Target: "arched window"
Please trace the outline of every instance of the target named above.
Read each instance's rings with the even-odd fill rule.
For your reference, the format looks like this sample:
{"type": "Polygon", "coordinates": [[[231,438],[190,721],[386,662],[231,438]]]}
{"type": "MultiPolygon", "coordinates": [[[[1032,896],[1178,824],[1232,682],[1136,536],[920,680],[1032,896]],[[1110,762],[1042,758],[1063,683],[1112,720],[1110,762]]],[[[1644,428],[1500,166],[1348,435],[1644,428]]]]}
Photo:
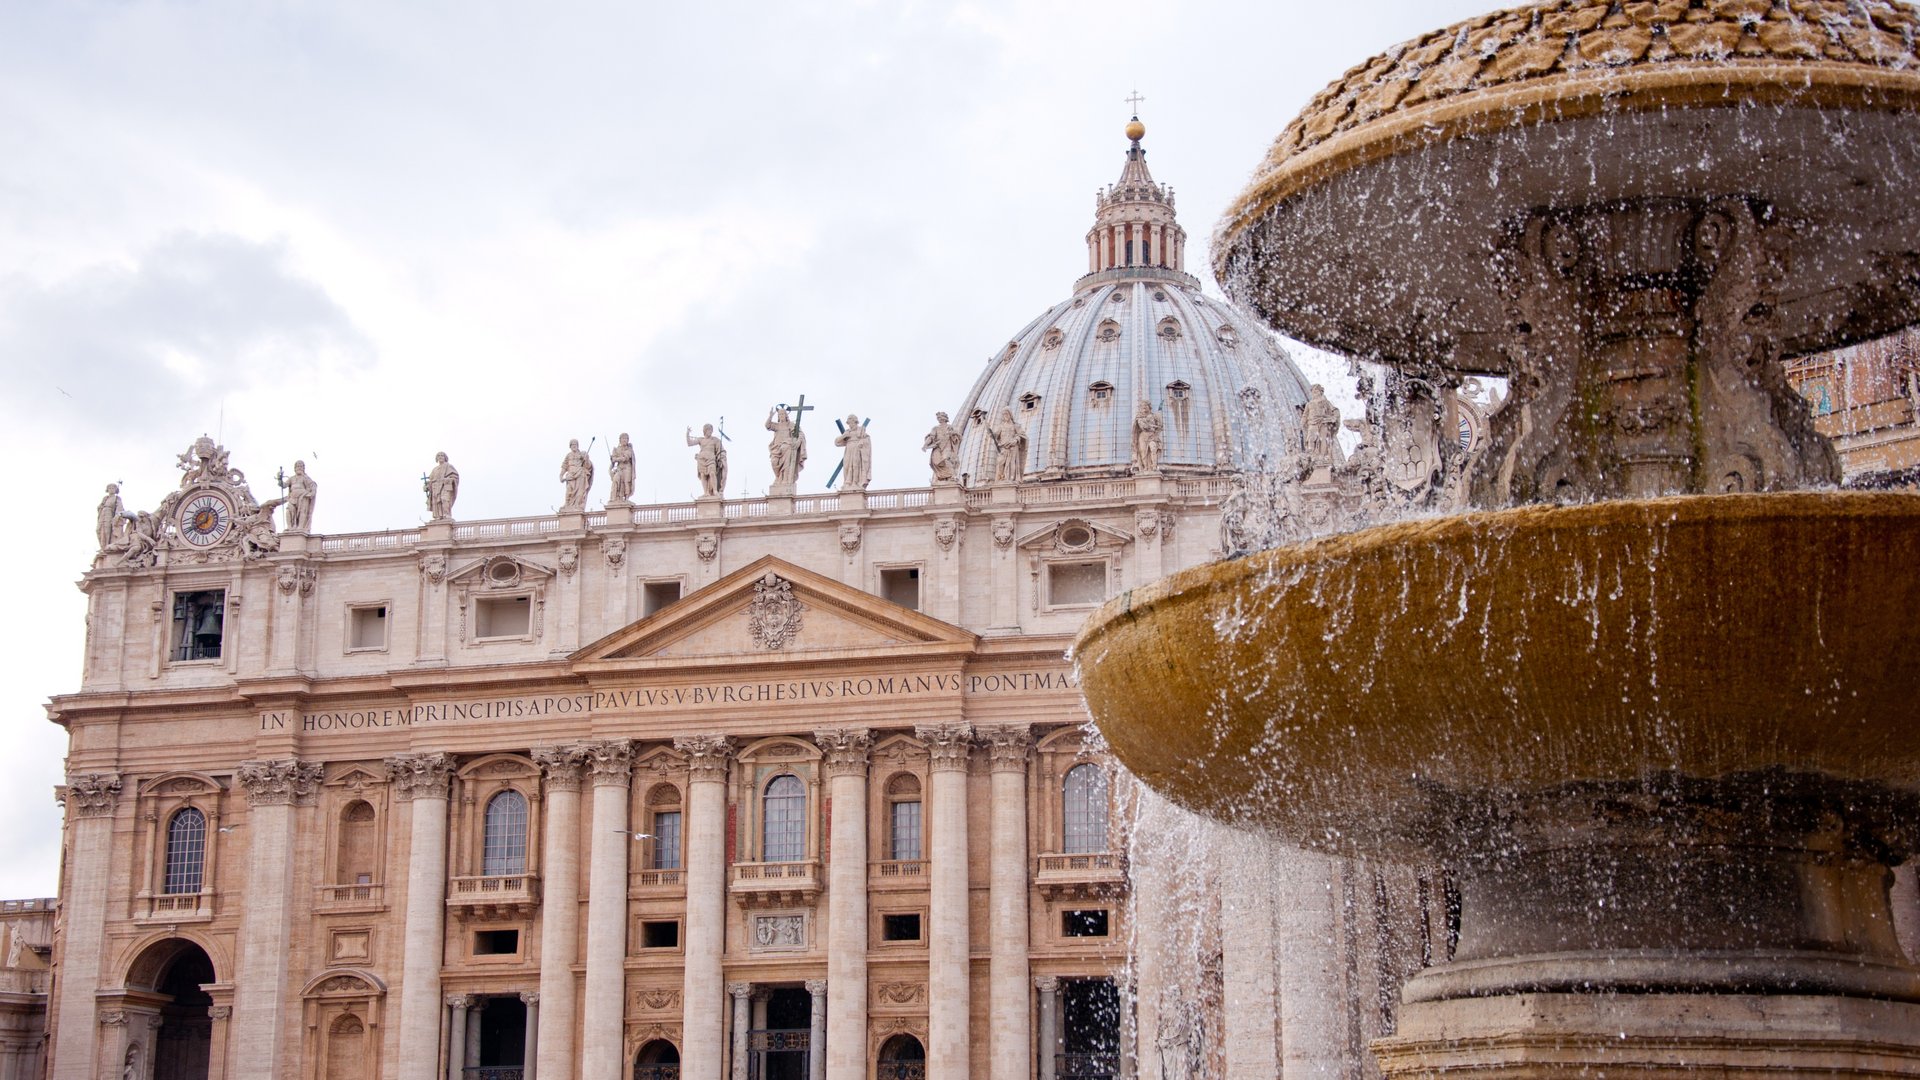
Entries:
{"type": "Polygon", "coordinates": [[[1108,808],[1108,783],[1104,770],[1093,764],[1081,764],[1068,771],[1065,779],[1063,792],[1064,852],[1069,854],[1102,852],[1107,850],[1108,808]]]}
{"type": "Polygon", "coordinates": [[[763,862],[787,862],[802,860],[805,850],[805,794],[801,781],[790,773],[776,777],[768,783],[763,796],[763,862]]]}
{"type": "Polygon", "coordinates": [[[515,790],[507,789],[494,796],[487,804],[484,821],[482,874],[486,876],[518,875],[526,873],[528,809],[525,797],[515,790]]]}
{"type": "Polygon", "coordinates": [[[925,1075],[925,1063],[926,1059],[924,1047],[913,1035],[902,1033],[889,1038],[880,1048],[877,1073],[879,1080],[922,1080],[925,1075]]]}
{"type": "Polygon", "coordinates": [[[923,859],[923,837],[921,787],[918,779],[910,774],[899,774],[887,784],[888,812],[888,859],[896,861],[923,859]]]}
{"type": "Polygon", "coordinates": [[[202,891],[203,872],[207,834],[205,815],[199,810],[188,806],[174,814],[168,822],[163,890],[167,894],[194,894],[202,891]]]}
{"type": "Polygon", "coordinates": [[[337,857],[336,878],[338,884],[368,884],[373,882],[377,849],[377,817],[373,807],[366,800],[353,800],[343,810],[341,815],[337,857]]]}

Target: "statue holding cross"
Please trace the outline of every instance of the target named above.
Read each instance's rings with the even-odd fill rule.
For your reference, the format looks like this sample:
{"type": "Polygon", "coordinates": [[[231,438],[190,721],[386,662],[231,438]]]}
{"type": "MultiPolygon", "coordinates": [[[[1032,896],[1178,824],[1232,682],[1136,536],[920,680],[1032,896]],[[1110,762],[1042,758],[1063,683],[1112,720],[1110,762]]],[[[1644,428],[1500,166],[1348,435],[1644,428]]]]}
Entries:
{"type": "Polygon", "coordinates": [[[770,409],[765,426],[772,434],[769,444],[769,458],[774,476],[773,493],[791,494],[797,484],[797,479],[806,462],[806,440],[800,424],[805,412],[815,407],[806,405],[802,394],[797,405],[790,407],[783,403],[770,409]]]}

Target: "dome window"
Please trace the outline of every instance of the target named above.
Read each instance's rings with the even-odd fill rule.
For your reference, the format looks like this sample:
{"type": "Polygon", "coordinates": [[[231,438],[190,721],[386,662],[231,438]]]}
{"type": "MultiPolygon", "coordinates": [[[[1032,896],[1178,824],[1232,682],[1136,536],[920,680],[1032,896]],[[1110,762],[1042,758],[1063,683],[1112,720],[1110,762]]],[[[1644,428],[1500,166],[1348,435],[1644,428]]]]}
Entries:
{"type": "Polygon", "coordinates": [[[1117,287],[1111,294],[1109,298],[1110,302],[1118,304],[1126,301],[1128,297],[1126,291],[1117,287]]]}
{"type": "Polygon", "coordinates": [[[1009,342],[1000,357],[1000,362],[1005,363],[1011,361],[1015,356],[1018,350],[1018,342],[1009,342]]]}
{"type": "Polygon", "coordinates": [[[1098,328],[1097,337],[1100,342],[1113,342],[1118,340],[1121,335],[1120,325],[1116,321],[1109,319],[1102,322],[1098,328]]]}
{"type": "Polygon", "coordinates": [[[1166,386],[1167,399],[1171,401],[1185,401],[1190,397],[1191,385],[1179,379],[1166,386]]]}
{"type": "Polygon", "coordinates": [[[1166,293],[1161,290],[1156,290],[1153,295],[1153,299],[1158,302],[1166,302],[1168,298],[1166,293]]]}
{"type": "Polygon", "coordinates": [[[1104,380],[1097,380],[1088,386],[1090,403],[1103,404],[1111,400],[1114,390],[1114,386],[1111,382],[1104,380]]]}
{"type": "Polygon", "coordinates": [[[1043,349],[1051,351],[1059,348],[1064,340],[1064,333],[1056,327],[1049,330],[1045,335],[1042,342],[1043,349]]]}
{"type": "Polygon", "coordinates": [[[1261,398],[1261,392],[1257,387],[1249,386],[1242,389],[1238,396],[1246,409],[1253,411],[1258,408],[1261,398]]]}
{"type": "Polygon", "coordinates": [[[1032,411],[1038,408],[1041,400],[1041,396],[1034,392],[1030,391],[1020,396],[1019,400],[1023,411],[1032,411]]]}
{"type": "Polygon", "coordinates": [[[1232,327],[1228,325],[1222,325],[1215,332],[1216,338],[1220,345],[1229,349],[1236,348],[1238,344],[1237,337],[1232,327]]]}
{"type": "Polygon", "coordinates": [[[1181,327],[1176,319],[1170,317],[1162,320],[1158,325],[1157,332],[1161,338],[1169,341],[1176,340],[1181,336],[1181,327]]]}

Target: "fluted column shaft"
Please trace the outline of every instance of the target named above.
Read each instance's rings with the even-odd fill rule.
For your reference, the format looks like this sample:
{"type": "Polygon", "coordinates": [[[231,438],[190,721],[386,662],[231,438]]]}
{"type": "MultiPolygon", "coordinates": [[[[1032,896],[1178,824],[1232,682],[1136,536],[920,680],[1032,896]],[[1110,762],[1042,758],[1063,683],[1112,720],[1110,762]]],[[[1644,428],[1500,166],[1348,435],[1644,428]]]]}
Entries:
{"type": "Polygon", "coordinates": [[[582,1066],[582,1080],[619,1080],[623,1070],[628,857],[632,844],[628,815],[633,748],[630,740],[615,740],[588,746],[588,763],[592,773],[594,803],[589,890],[582,1066]]]}
{"type": "Polygon", "coordinates": [[[674,746],[688,757],[689,776],[683,857],[686,870],[687,898],[683,990],[683,1037],[681,1075],[685,1080],[722,1080],[726,992],[723,980],[726,854],[726,778],[732,751],[731,740],[721,736],[697,736],[677,739],[674,746]]]}
{"type": "Polygon", "coordinates": [[[533,754],[545,774],[545,840],[542,852],[542,918],[539,997],[541,1025],[536,1046],[529,1046],[529,1055],[543,1080],[574,1080],[576,1064],[577,990],[573,968],[578,958],[580,831],[580,790],[585,753],[581,747],[538,747],[533,754]]]}
{"type": "Polygon", "coordinates": [[[441,992],[446,882],[448,785],[454,767],[451,755],[436,753],[388,758],[387,766],[399,799],[410,807],[408,871],[403,933],[397,1077],[401,1080],[432,1080],[437,1074],[440,1054],[441,992]]]}
{"type": "Polygon", "coordinates": [[[828,985],[832,988],[823,1018],[825,1039],[813,1051],[829,1080],[863,1080],[867,1075],[867,992],[868,896],[867,772],[870,736],[867,731],[817,732],[815,738],[824,751],[833,811],[831,817],[831,857],[828,868],[828,979],[815,999],[816,1014],[828,985]]]}
{"type": "Polygon", "coordinates": [[[94,992],[99,988],[105,917],[112,877],[110,864],[113,815],[123,783],[118,775],[96,773],[72,776],[60,793],[65,806],[67,841],[66,887],[61,902],[64,926],[57,1022],[58,1042],[54,1045],[51,1075],[58,1080],[93,1080],[98,1029],[94,992]]]}
{"type": "Polygon", "coordinates": [[[967,1080],[970,1068],[970,964],[968,858],[966,803],[967,770],[971,743],[971,728],[963,723],[921,727],[916,734],[929,745],[931,760],[929,783],[929,837],[931,841],[929,916],[929,1037],[927,1077],[931,1080],[967,1080]]]}
{"type": "MultiPolygon", "coordinates": [[[[275,1054],[282,1040],[290,957],[291,904],[283,902],[247,904],[243,910],[240,943],[241,958],[235,985],[234,1009],[236,1022],[231,1046],[232,1067],[236,1076],[270,1076],[279,1071],[275,1054]]],[[[247,836],[250,862],[247,879],[247,896],[289,898],[294,886],[295,805],[310,799],[322,775],[321,765],[290,760],[241,762],[235,777],[250,802],[247,836]]]]}
{"type": "Polygon", "coordinates": [[[1028,1080],[1032,1076],[1030,1052],[1032,1034],[1029,1000],[1029,950],[1027,798],[1026,775],[1030,737],[1027,729],[1008,727],[981,731],[990,754],[992,803],[989,892],[990,916],[990,1073],[992,1080],[1028,1080]]]}

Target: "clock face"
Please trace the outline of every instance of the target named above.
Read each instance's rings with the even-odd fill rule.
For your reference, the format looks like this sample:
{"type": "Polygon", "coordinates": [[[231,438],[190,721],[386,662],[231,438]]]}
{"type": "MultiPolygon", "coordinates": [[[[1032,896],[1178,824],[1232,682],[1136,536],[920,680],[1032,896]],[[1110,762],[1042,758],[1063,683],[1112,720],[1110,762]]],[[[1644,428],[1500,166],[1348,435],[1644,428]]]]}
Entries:
{"type": "Polygon", "coordinates": [[[190,544],[200,547],[212,546],[226,536],[232,524],[232,509],[225,499],[216,494],[206,493],[194,497],[187,502],[180,512],[178,522],[182,537],[190,544]]]}

